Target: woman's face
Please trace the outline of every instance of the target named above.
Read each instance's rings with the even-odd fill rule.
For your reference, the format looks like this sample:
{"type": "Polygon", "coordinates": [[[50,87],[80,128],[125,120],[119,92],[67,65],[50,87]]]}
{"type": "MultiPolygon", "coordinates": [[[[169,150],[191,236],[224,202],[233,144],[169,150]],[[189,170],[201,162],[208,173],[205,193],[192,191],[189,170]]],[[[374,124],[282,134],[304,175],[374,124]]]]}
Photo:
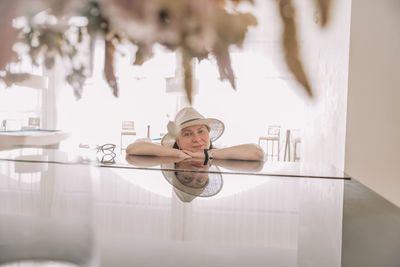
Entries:
{"type": "Polygon", "coordinates": [[[176,176],[177,178],[183,185],[194,188],[201,188],[205,187],[208,183],[209,178],[208,173],[204,173],[186,172],[177,172],[176,176]]]}
{"type": "MultiPolygon", "coordinates": [[[[195,188],[203,188],[208,182],[209,176],[208,178],[208,173],[200,172],[182,171],[178,171],[180,172],[176,172],[176,176],[180,182],[184,185],[195,188]]],[[[192,159],[188,159],[177,163],[175,163],[175,169],[199,171],[206,171],[209,169],[209,165],[203,165],[202,160],[192,159]]]]}
{"type": "Polygon", "coordinates": [[[188,150],[192,152],[197,152],[202,151],[210,147],[209,131],[206,125],[196,125],[192,126],[189,126],[182,129],[180,134],[177,140],[176,141],[180,149],[188,150]]]}

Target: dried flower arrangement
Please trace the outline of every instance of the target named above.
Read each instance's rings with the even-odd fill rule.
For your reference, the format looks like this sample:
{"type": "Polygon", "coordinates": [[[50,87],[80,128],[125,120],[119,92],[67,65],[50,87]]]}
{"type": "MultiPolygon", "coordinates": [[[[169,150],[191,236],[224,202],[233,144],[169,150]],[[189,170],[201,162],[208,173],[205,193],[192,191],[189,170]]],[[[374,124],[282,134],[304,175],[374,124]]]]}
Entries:
{"type": "MultiPolygon", "coordinates": [[[[192,103],[192,75],[191,62],[194,57],[200,60],[215,56],[221,78],[229,80],[231,87],[235,88],[234,73],[232,69],[229,48],[233,45],[241,47],[249,27],[257,25],[257,19],[250,13],[239,12],[237,7],[243,2],[255,5],[254,0],[110,0],[72,0],[68,1],[58,0],[0,0],[0,14],[2,25],[0,33],[7,38],[0,50],[0,71],[10,59],[9,52],[14,41],[22,45],[34,64],[42,64],[49,69],[53,67],[57,56],[61,57],[67,69],[66,80],[73,87],[76,98],[81,98],[83,84],[91,71],[91,61],[86,54],[93,55],[94,40],[99,37],[105,40],[105,51],[104,75],[115,96],[118,96],[118,86],[114,71],[114,54],[119,43],[129,42],[137,47],[134,64],[140,65],[151,57],[153,45],[157,43],[169,49],[179,51],[182,55],[182,65],[184,72],[184,86],[188,100],[192,103]],[[17,25],[15,31],[11,26],[11,19],[23,15],[25,24],[17,25]]],[[[282,42],[286,64],[297,80],[303,87],[308,95],[312,96],[311,88],[299,57],[296,33],[295,12],[292,0],[277,0],[283,25],[282,42]]],[[[325,26],[328,20],[330,0],[314,0],[315,5],[319,11],[321,19],[321,25],[325,26]]],[[[0,78],[8,85],[28,77],[26,73],[13,73],[2,71],[0,78]]],[[[13,59],[18,61],[21,55],[13,59]]]]}

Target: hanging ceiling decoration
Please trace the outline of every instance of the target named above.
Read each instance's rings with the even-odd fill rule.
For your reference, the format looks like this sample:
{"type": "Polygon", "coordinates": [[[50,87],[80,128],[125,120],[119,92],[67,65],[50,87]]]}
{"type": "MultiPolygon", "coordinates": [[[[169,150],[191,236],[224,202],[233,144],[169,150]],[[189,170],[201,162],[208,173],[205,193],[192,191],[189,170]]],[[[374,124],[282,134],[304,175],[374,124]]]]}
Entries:
{"type": "MultiPolygon", "coordinates": [[[[43,64],[48,69],[53,68],[57,58],[60,57],[66,70],[65,79],[72,87],[77,100],[81,97],[85,80],[91,75],[92,69],[94,43],[96,39],[103,38],[105,45],[104,76],[116,98],[119,92],[117,80],[114,71],[114,57],[119,44],[128,42],[137,48],[133,64],[140,65],[153,56],[153,45],[159,44],[173,51],[177,51],[182,54],[183,82],[188,101],[192,103],[192,62],[194,58],[201,60],[212,57],[216,59],[221,79],[227,79],[233,88],[236,88],[229,50],[231,46],[241,47],[250,26],[257,26],[257,20],[253,14],[239,11],[239,5],[243,2],[252,5],[256,5],[253,0],[141,0],[100,0],[96,1],[80,0],[15,0],[0,2],[0,20],[1,24],[0,33],[5,41],[0,49],[0,71],[0,78],[8,85],[27,78],[27,73],[13,73],[4,68],[9,61],[17,61],[27,54],[35,65],[43,64]],[[19,47],[18,54],[12,58],[10,51],[14,43],[19,47]],[[14,27],[10,26],[14,20],[14,27]]],[[[299,55],[294,6],[291,0],[277,0],[283,25],[282,38],[282,45],[287,66],[304,89],[307,95],[312,96],[312,90],[299,55]]],[[[321,27],[325,26],[329,17],[329,8],[331,0],[313,0],[321,18],[321,27]]]]}

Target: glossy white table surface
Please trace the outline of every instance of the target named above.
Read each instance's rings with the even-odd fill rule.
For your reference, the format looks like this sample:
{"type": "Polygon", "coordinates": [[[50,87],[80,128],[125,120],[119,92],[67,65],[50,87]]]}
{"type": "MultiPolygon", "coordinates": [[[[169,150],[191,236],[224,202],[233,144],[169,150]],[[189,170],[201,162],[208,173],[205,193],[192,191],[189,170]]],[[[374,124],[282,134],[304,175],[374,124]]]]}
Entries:
{"type": "Polygon", "coordinates": [[[49,146],[53,145],[57,146],[62,141],[68,138],[70,135],[69,133],[62,131],[50,130],[46,130],[33,129],[29,130],[7,131],[0,130],[0,149],[8,149],[14,146],[49,146]]]}
{"type": "Polygon", "coordinates": [[[16,149],[8,151],[0,151],[0,262],[8,266],[328,266],[400,266],[400,210],[352,179],[328,167],[304,167],[294,164],[279,164],[265,163],[262,167],[253,165],[235,167],[235,162],[225,162],[219,169],[223,182],[223,186],[217,194],[211,197],[197,197],[189,202],[183,202],[172,185],[168,182],[159,167],[153,166],[155,159],[142,158],[128,159],[117,158],[116,163],[109,165],[99,164],[93,161],[93,154],[76,154],[46,149],[16,149]],[[301,176],[306,173],[311,177],[301,176]]]}

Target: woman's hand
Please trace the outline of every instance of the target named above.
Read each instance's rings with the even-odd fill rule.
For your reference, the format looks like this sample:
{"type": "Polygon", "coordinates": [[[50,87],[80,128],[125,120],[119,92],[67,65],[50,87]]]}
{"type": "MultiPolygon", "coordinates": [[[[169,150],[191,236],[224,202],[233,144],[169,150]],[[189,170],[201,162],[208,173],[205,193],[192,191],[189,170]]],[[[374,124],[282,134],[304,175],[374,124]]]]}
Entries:
{"type": "Polygon", "coordinates": [[[177,157],[178,157],[182,159],[187,159],[192,158],[192,155],[188,154],[186,150],[181,150],[173,149],[177,151],[177,157]]]}
{"type": "Polygon", "coordinates": [[[189,155],[191,158],[204,159],[205,159],[205,155],[203,151],[199,152],[194,152],[187,150],[182,150],[185,154],[189,155]]]}

